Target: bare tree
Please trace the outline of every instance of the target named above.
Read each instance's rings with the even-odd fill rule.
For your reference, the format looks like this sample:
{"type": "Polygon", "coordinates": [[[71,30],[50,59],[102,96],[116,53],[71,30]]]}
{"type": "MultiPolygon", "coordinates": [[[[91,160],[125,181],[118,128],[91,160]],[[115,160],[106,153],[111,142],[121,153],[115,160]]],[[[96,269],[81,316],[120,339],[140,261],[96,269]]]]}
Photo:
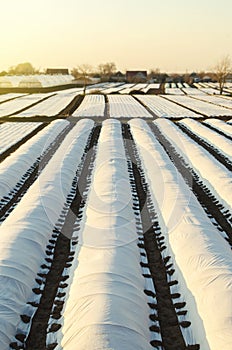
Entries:
{"type": "Polygon", "coordinates": [[[160,69],[158,68],[154,68],[156,69],[151,68],[148,75],[148,78],[151,79],[155,77],[160,75],[160,69]]]}
{"type": "Polygon", "coordinates": [[[77,68],[75,67],[71,70],[71,74],[74,78],[78,78],[80,75],[80,74],[77,68]]]}
{"type": "Polygon", "coordinates": [[[85,96],[87,83],[88,81],[88,77],[92,72],[92,66],[88,64],[83,64],[81,65],[80,65],[75,68],[73,68],[71,72],[74,77],[77,78],[82,78],[84,82],[84,90],[83,92],[85,96]]]}
{"type": "Polygon", "coordinates": [[[100,76],[104,78],[105,80],[109,80],[114,73],[115,75],[116,69],[116,64],[113,62],[108,62],[106,63],[100,64],[98,67],[98,69],[100,76]]]}
{"type": "Polygon", "coordinates": [[[228,75],[232,71],[231,60],[229,56],[225,56],[219,61],[218,62],[214,68],[215,74],[215,76],[219,84],[220,94],[222,94],[225,85],[226,79],[228,75]]]}

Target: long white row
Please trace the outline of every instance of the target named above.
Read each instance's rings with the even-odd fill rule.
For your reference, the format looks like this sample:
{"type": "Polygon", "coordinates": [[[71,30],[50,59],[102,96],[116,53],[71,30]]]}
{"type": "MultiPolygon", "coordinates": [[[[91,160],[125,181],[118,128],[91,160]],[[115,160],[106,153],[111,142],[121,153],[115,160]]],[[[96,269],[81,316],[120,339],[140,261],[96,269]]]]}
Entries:
{"type": "Polygon", "coordinates": [[[137,117],[152,118],[152,115],[130,95],[109,95],[108,98],[109,99],[110,117],[115,118],[135,118],[137,117]]]}
{"type": "Polygon", "coordinates": [[[144,91],[144,89],[145,89],[150,85],[152,84],[143,83],[139,83],[137,84],[126,84],[128,87],[128,85],[131,87],[125,88],[122,90],[120,90],[120,94],[129,94],[133,91],[135,90],[139,90],[144,91]]]}
{"type": "Polygon", "coordinates": [[[144,293],[145,282],[140,265],[140,256],[137,244],[137,238],[135,218],[132,206],[132,199],[126,157],[121,132],[121,124],[115,120],[106,120],[103,124],[100,136],[93,178],[93,185],[90,190],[87,206],[79,234],[79,242],[75,262],[76,268],[72,277],[72,282],[63,314],[63,326],[58,336],[58,343],[57,350],[73,350],[77,348],[81,350],[89,349],[94,350],[118,350],[151,349],[150,340],[151,335],[149,329],[149,308],[147,304],[147,298],[144,293]]]}
{"type": "MultiPolygon", "coordinates": [[[[232,109],[232,98],[228,99],[223,98],[218,96],[218,95],[213,96],[207,95],[203,95],[205,96],[200,96],[199,99],[216,105],[229,108],[232,109]]],[[[198,97],[193,97],[196,98],[198,97]]]]}
{"type": "Polygon", "coordinates": [[[42,93],[40,94],[32,94],[24,96],[18,99],[16,99],[0,104],[0,117],[16,114],[19,111],[30,106],[31,104],[36,103],[47,97],[51,96],[53,94],[49,93],[49,94],[42,93]]]}
{"type": "Polygon", "coordinates": [[[28,135],[40,125],[43,123],[29,122],[22,123],[14,122],[8,122],[0,124],[0,154],[1,154],[28,135]]]}
{"type": "Polygon", "coordinates": [[[210,190],[213,195],[217,198],[224,207],[230,211],[232,210],[232,192],[231,173],[211,155],[203,148],[197,144],[191,139],[187,136],[174,124],[170,121],[161,119],[154,121],[154,124],[157,125],[161,132],[169,141],[175,148],[177,152],[183,157],[187,164],[191,166],[198,175],[201,180],[210,190]]]}
{"type": "Polygon", "coordinates": [[[227,135],[231,137],[232,137],[232,126],[230,124],[223,121],[219,119],[209,119],[204,121],[204,124],[211,126],[217,129],[227,135]]]}
{"type": "Polygon", "coordinates": [[[132,89],[133,91],[133,89],[136,84],[134,83],[128,83],[124,84],[124,85],[122,89],[120,89],[120,93],[123,94],[129,94],[132,89]]]}
{"type": "Polygon", "coordinates": [[[49,239],[51,238],[53,228],[58,219],[70,190],[77,168],[80,163],[88,137],[93,126],[93,121],[85,120],[78,123],[67,136],[64,141],[42,173],[23,198],[14,211],[14,215],[10,215],[1,226],[0,231],[0,346],[1,350],[8,350],[20,320],[20,314],[24,314],[24,309],[26,309],[26,303],[32,296],[32,289],[35,284],[35,277],[45,256],[45,249],[49,239]]]}
{"type": "Polygon", "coordinates": [[[195,88],[190,87],[186,88],[182,88],[182,91],[186,93],[188,95],[192,95],[190,96],[194,95],[194,96],[196,95],[205,96],[205,94],[202,90],[195,88]]]}
{"type": "Polygon", "coordinates": [[[0,87],[6,88],[13,87],[22,87],[26,88],[33,87],[44,87],[60,85],[71,83],[74,79],[75,78],[71,75],[67,74],[58,74],[54,75],[48,74],[39,74],[35,75],[28,75],[26,76],[22,75],[8,76],[4,76],[0,77],[0,87]]]}
{"type": "Polygon", "coordinates": [[[25,143],[20,147],[0,164],[0,175],[1,179],[0,188],[0,199],[7,195],[10,198],[9,192],[16,190],[16,186],[19,181],[23,181],[22,178],[30,168],[46,150],[64,128],[69,125],[69,122],[65,120],[58,120],[51,123],[41,131],[32,138],[25,143]]]}
{"type": "Polygon", "coordinates": [[[104,117],[105,105],[105,100],[104,95],[96,95],[92,94],[90,95],[86,95],[83,100],[81,104],[73,114],[74,117],[104,117]]]}
{"type": "Polygon", "coordinates": [[[21,97],[27,94],[23,93],[25,94],[21,93],[8,93],[6,94],[1,94],[0,97],[0,102],[4,102],[9,100],[12,99],[21,97]]]}
{"type": "Polygon", "coordinates": [[[159,117],[164,118],[180,118],[187,117],[198,118],[201,117],[197,114],[187,109],[158,96],[152,95],[145,96],[143,95],[136,95],[137,98],[153,112],[159,117]]]}
{"type": "Polygon", "coordinates": [[[25,117],[42,116],[46,116],[48,117],[58,115],[74,98],[77,94],[78,92],[74,90],[74,91],[65,90],[65,93],[60,93],[53,96],[20,113],[17,114],[17,117],[25,117]]]}
{"type": "Polygon", "coordinates": [[[194,120],[190,119],[183,119],[178,123],[184,126],[196,135],[205,141],[210,145],[216,149],[219,150],[222,155],[232,160],[232,142],[223,136],[217,133],[217,132],[210,129],[198,122],[194,120]]]}
{"type": "Polygon", "coordinates": [[[145,85],[148,85],[140,90],[142,91],[146,94],[150,89],[159,89],[160,87],[160,83],[152,83],[148,84],[145,85]]]}
{"type": "Polygon", "coordinates": [[[106,94],[116,93],[120,93],[120,90],[123,90],[125,85],[127,85],[123,83],[123,85],[121,82],[120,86],[110,87],[106,89],[102,90],[102,94],[103,92],[106,96],[106,94]]]}
{"type": "MultiPolygon", "coordinates": [[[[231,83],[226,83],[223,89],[223,94],[227,94],[225,93],[231,94],[232,90],[232,88],[231,90],[232,86],[231,83]]],[[[207,83],[206,85],[211,87],[215,90],[213,91],[217,91],[218,95],[219,93],[220,95],[219,84],[218,82],[214,83],[207,83]]]]}
{"type": "Polygon", "coordinates": [[[232,286],[231,282],[232,274],[232,261],[230,248],[226,241],[221,237],[188,187],[172,163],[162,147],[151,132],[145,122],[141,120],[132,120],[130,123],[133,135],[137,144],[140,155],[142,159],[145,173],[148,181],[163,233],[166,235],[168,253],[175,257],[174,265],[179,282],[187,302],[188,314],[192,324],[194,339],[204,350],[230,350],[232,346],[232,326],[231,321],[232,299],[232,286]]]}
{"type": "Polygon", "coordinates": [[[175,88],[177,87],[173,88],[165,88],[165,93],[169,95],[185,95],[183,91],[179,88],[175,88]]]}
{"type": "Polygon", "coordinates": [[[195,86],[201,91],[206,94],[213,95],[219,95],[220,93],[220,91],[213,87],[210,87],[210,84],[202,83],[194,83],[194,87],[195,86]]]}
{"type": "Polygon", "coordinates": [[[224,116],[232,116],[232,110],[215,105],[189,97],[190,96],[184,96],[170,95],[164,97],[172,101],[180,104],[197,112],[207,116],[207,117],[224,116]]]}

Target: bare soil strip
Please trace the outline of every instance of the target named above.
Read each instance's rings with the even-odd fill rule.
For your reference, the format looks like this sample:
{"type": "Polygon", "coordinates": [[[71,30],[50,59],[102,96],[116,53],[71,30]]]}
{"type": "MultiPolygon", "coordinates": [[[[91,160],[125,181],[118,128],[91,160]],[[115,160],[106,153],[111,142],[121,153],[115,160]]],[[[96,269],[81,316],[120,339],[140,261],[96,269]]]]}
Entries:
{"type": "Polygon", "coordinates": [[[191,138],[198,144],[204,148],[212,155],[222,164],[230,171],[232,171],[232,163],[229,158],[224,157],[217,149],[210,145],[205,141],[191,131],[186,127],[178,123],[176,125],[186,134],[191,138]]]}
{"type": "Polygon", "coordinates": [[[210,219],[214,218],[217,223],[217,227],[221,232],[224,231],[228,238],[227,240],[232,247],[232,229],[230,221],[230,214],[223,212],[223,208],[213,195],[211,195],[209,190],[201,181],[198,176],[194,171],[184,160],[177,152],[168,140],[163,135],[155,124],[151,123],[150,122],[150,126],[157,139],[161,144],[171,160],[184,179],[195,195],[203,208],[210,219]]]}
{"type": "Polygon", "coordinates": [[[49,147],[41,159],[37,160],[27,172],[30,172],[30,175],[26,179],[22,186],[19,182],[16,186],[18,189],[5,205],[1,207],[0,212],[0,221],[3,221],[15,207],[29,188],[34,182],[37,178],[39,174],[44,168],[61,144],[66,136],[74,126],[76,124],[71,124],[65,128],[57,137],[53,143],[51,147],[49,147]]]}
{"type": "Polygon", "coordinates": [[[110,107],[109,100],[107,95],[104,95],[105,101],[105,106],[104,115],[104,119],[106,119],[110,118],[110,107]]]}
{"type": "MultiPolygon", "coordinates": [[[[83,167],[82,167],[79,179],[76,185],[76,192],[69,209],[63,225],[60,230],[55,229],[54,232],[55,232],[54,236],[55,242],[51,242],[54,246],[54,254],[50,270],[46,276],[45,284],[38,308],[33,318],[29,335],[24,345],[24,349],[29,350],[38,350],[53,349],[56,344],[50,344],[46,349],[46,341],[48,324],[58,289],[62,284],[65,287],[64,281],[69,277],[62,276],[64,268],[71,262],[73,258],[70,252],[70,239],[71,239],[77,217],[82,216],[82,211],[86,201],[84,193],[90,185],[89,178],[91,175],[96,155],[96,148],[101,128],[100,126],[96,126],[91,134],[83,156],[83,167]],[[56,240],[56,234],[58,235],[56,240]]],[[[57,320],[61,317],[61,313],[63,305],[60,305],[59,309],[54,317],[56,321],[54,329],[60,327],[57,320]]],[[[48,248],[48,252],[51,247],[49,244],[48,248]]]]}
{"type": "Polygon", "coordinates": [[[79,107],[82,102],[84,98],[84,96],[82,95],[77,95],[62,111],[57,115],[59,116],[63,116],[68,117],[66,116],[71,116],[74,111],[79,107]]]}
{"type": "MultiPolygon", "coordinates": [[[[151,201],[148,186],[145,180],[144,175],[134,141],[128,124],[123,124],[122,129],[126,152],[127,156],[130,161],[130,166],[132,169],[134,186],[139,200],[139,209],[141,216],[144,239],[144,248],[147,254],[148,262],[151,273],[151,277],[155,287],[157,304],[150,305],[151,309],[153,308],[157,310],[159,324],[161,328],[160,330],[163,343],[163,347],[167,350],[183,350],[188,349],[195,350],[199,350],[199,345],[186,346],[180,327],[177,314],[177,307],[184,307],[186,303],[179,303],[180,305],[174,301],[176,296],[171,294],[170,287],[170,282],[168,282],[167,275],[171,273],[170,266],[170,261],[171,257],[165,257],[163,260],[161,252],[166,249],[163,242],[163,239],[156,213],[153,205],[151,201]],[[167,268],[167,262],[169,262],[169,266],[167,268]]],[[[150,342],[154,347],[158,345],[154,342],[150,342]]],[[[171,281],[175,284],[179,283],[176,281],[171,281]]]]}

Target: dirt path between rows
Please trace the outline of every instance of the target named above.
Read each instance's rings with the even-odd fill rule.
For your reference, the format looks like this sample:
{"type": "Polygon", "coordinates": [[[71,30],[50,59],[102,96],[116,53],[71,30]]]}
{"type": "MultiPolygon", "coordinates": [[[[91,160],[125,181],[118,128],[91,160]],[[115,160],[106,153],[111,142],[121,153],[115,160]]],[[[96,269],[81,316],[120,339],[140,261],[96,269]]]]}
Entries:
{"type": "MultiPolygon", "coordinates": [[[[138,197],[143,230],[144,242],[142,245],[146,251],[150,270],[156,293],[157,304],[150,305],[151,309],[157,310],[158,321],[159,321],[162,340],[162,344],[156,341],[150,342],[154,347],[162,345],[165,350],[183,350],[188,349],[195,350],[199,350],[199,345],[186,346],[180,327],[177,314],[179,312],[186,314],[184,308],[186,303],[175,301],[181,296],[171,294],[170,287],[171,284],[178,284],[178,280],[169,282],[167,276],[171,276],[174,271],[172,268],[171,257],[167,256],[163,259],[161,252],[166,249],[164,241],[155,210],[150,198],[149,189],[146,183],[145,176],[140,163],[138,153],[128,124],[123,124],[122,128],[126,152],[127,155],[130,160],[131,166],[134,178],[135,192],[138,197]],[[154,224],[154,217],[156,220],[154,224]]],[[[190,326],[190,322],[185,322],[182,326],[186,327],[190,326]]],[[[156,316],[152,314],[151,319],[156,316]]]]}
{"type": "Polygon", "coordinates": [[[86,201],[84,193],[90,185],[89,178],[91,175],[96,155],[96,148],[101,128],[98,124],[94,129],[84,152],[83,165],[76,187],[76,192],[60,232],[56,230],[50,243],[47,248],[48,250],[54,247],[54,255],[52,261],[50,270],[46,276],[45,284],[41,299],[36,312],[33,318],[29,335],[24,345],[26,350],[38,350],[53,349],[57,344],[51,344],[46,348],[47,329],[50,316],[54,318],[53,330],[57,330],[61,327],[59,323],[63,306],[63,302],[58,302],[52,315],[52,310],[58,289],[63,286],[65,294],[65,282],[68,276],[61,276],[65,267],[68,267],[73,259],[73,256],[70,251],[71,238],[73,233],[74,227],[77,217],[81,216],[82,211],[86,201]]]}

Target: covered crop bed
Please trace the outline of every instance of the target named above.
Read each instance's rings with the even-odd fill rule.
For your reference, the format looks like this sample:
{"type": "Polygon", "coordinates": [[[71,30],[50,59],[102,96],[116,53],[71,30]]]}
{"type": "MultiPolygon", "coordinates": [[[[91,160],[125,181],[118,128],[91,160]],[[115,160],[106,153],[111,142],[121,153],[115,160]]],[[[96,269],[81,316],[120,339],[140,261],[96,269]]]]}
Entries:
{"type": "MultiPolygon", "coordinates": [[[[232,350],[232,258],[232,251],[231,124],[218,119],[194,120],[195,112],[183,113],[184,108],[161,97],[154,96],[104,95],[94,93],[83,97],[77,108],[73,104],[71,117],[58,119],[48,123],[26,122],[8,122],[0,124],[0,144],[3,157],[0,164],[0,350],[87,350],[232,350]],[[173,121],[173,116],[179,116],[178,121],[173,121]],[[174,106],[172,115],[169,107],[174,106]]],[[[79,91],[73,90],[68,97],[79,96],[79,91]]]]}

